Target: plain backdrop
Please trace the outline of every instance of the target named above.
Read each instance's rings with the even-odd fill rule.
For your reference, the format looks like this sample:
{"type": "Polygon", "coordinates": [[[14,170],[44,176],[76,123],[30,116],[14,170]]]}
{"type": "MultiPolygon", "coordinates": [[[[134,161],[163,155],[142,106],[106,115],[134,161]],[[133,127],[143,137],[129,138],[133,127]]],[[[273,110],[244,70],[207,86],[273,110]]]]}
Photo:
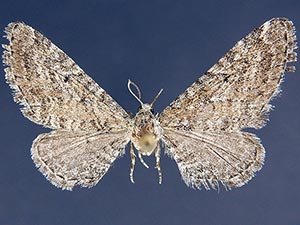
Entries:
{"type": "MultiPolygon", "coordinates": [[[[275,110],[271,112],[269,125],[260,130],[250,130],[261,138],[266,150],[266,158],[264,167],[248,184],[238,189],[214,191],[194,190],[187,187],[182,180],[175,162],[163,154],[161,161],[163,176],[163,184],[159,185],[153,156],[144,158],[152,168],[146,169],[137,161],[135,173],[135,185],[131,184],[129,177],[130,158],[127,147],[125,156],[117,160],[101,181],[93,189],[76,188],[71,192],[58,189],[49,183],[36,168],[30,157],[30,148],[33,140],[38,134],[50,131],[23,118],[19,110],[19,106],[13,102],[10,89],[4,79],[3,67],[1,64],[0,90],[0,225],[7,225],[130,225],[165,225],[242,225],[265,225],[300,224],[300,162],[300,121],[299,117],[300,111],[300,71],[286,74],[281,97],[274,100],[275,110]]],[[[0,29],[3,30],[8,23],[14,21],[23,21],[41,32],[70,56],[102,87],[122,106],[128,111],[135,113],[139,105],[127,90],[126,86],[128,78],[136,82],[142,90],[143,101],[147,102],[151,100],[161,87],[165,90],[155,105],[155,111],[160,112],[202,74],[206,71],[238,41],[255,28],[274,17],[286,17],[292,20],[298,30],[300,21],[300,0],[217,1],[142,0],[70,1],[42,1],[26,0],[5,1],[1,0],[0,29]]],[[[8,43],[3,37],[0,43],[8,43]]]]}

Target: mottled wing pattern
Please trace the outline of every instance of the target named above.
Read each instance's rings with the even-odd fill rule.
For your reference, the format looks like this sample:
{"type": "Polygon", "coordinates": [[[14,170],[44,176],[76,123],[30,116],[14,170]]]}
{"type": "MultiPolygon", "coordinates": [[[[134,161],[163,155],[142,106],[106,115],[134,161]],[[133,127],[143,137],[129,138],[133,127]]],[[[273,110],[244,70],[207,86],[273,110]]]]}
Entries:
{"type": "Polygon", "coordinates": [[[71,59],[62,51],[36,30],[22,23],[10,23],[5,31],[10,44],[3,46],[5,50],[3,56],[7,81],[14,91],[14,100],[23,106],[22,111],[25,116],[34,122],[56,130],[46,134],[41,134],[35,139],[31,150],[33,159],[36,165],[49,181],[60,188],[70,190],[76,185],[90,187],[96,184],[104,175],[117,157],[122,154],[129,139],[127,124],[130,116],[71,59]]]}
{"type": "Polygon", "coordinates": [[[281,82],[285,71],[289,71],[295,68],[287,66],[287,63],[296,61],[296,54],[294,50],[296,47],[296,42],[295,29],[291,21],[281,18],[277,18],[267,22],[260,27],[256,29],[240,41],[211,68],[165,109],[160,116],[161,126],[177,129],[193,130],[228,131],[235,131],[245,127],[260,128],[264,126],[271,106],[268,101],[279,92],[279,86],[281,82]]]}
{"type": "Polygon", "coordinates": [[[5,31],[10,45],[3,45],[4,49],[3,60],[6,67],[5,71],[7,81],[14,91],[14,100],[23,106],[22,111],[25,116],[34,122],[53,129],[61,128],[71,130],[81,130],[90,131],[120,129],[124,128],[128,117],[127,113],[100,87],[70,58],[66,54],[40,33],[24,23],[10,23],[5,31]]]}
{"type": "Polygon", "coordinates": [[[206,189],[215,188],[213,189],[219,188],[219,182],[229,189],[233,187],[238,187],[243,185],[254,176],[255,172],[260,170],[263,164],[265,154],[263,146],[260,144],[260,140],[254,135],[246,132],[233,132],[215,133],[203,132],[199,133],[170,130],[166,129],[164,140],[167,152],[177,163],[183,179],[188,186],[199,188],[203,185],[206,189]]]}
{"type": "Polygon", "coordinates": [[[160,116],[160,122],[165,131],[163,139],[170,155],[175,159],[183,178],[188,185],[198,188],[202,185],[206,188],[215,187],[218,180],[227,187],[241,186],[252,178],[256,172],[263,166],[264,149],[255,135],[240,131],[240,129],[249,127],[258,129],[264,126],[267,120],[267,114],[271,108],[270,101],[279,91],[279,87],[285,71],[293,71],[295,67],[286,64],[296,61],[296,55],[294,51],[297,47],[295,29],[291,21],[284,18],[277,18],[269,21],[253,31],[238,43],[210,69],[164,110],[160,116]]]}
{"type": "Polygon", "coordinates": [[[52,184],[63,189],[71,190],[76,184],[85,187],[93,187],[103,177],[116,158],[125,152],[125,147],[129,140],[129,133],[125,130],[120,132],[110,133],[93,133],[81,131],[53,131],[49,133],[39,135],[34,142],[31,150],[32,158],[39,169],[52,184]]]}

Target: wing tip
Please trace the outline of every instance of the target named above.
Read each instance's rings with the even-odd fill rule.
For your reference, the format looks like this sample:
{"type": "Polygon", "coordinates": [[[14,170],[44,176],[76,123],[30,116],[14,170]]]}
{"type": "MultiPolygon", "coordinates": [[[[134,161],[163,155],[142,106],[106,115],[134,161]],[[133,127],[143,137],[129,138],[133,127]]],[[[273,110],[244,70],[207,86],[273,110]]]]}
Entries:
{"type": "Polygon", "coordinates": [[[295,51],[298,47],[295,27],[292,21],[287,18],[281,17],[277,17],[279,18],[274,18],[264,23],[261,27],[263,29],[268,29],[272,24],[274,27],[274,29],[278,29],[283,31],[284,33],[284,38],[286,42],[286,60],[285,65],[284,72],[295,72],[296,68],[292,65],[287,65],[288,63],[292,63],[297,61],[297,54],[295,51]]]}

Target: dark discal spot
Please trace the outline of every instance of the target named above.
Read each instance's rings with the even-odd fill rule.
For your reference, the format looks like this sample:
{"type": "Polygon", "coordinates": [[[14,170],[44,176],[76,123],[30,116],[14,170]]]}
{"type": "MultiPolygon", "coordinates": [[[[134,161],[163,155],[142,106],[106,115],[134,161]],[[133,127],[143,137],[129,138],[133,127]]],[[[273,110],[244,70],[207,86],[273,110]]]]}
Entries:
{"type": "Polygon", "coordinates": [[[228,75],[224,77],[223,76],[223,81],[226,82],[228,82],[228,80],[230,76],[228,75]]]}
{"type": "Polygon", "coordinates": [[[24,66],[26,71],[30,70],[30,66],[28,62],[25,62],[24,66]]]}
{"type": "Polygon", "coordinates": [[[40,43],[41,42],[37,39],[34,40],[35,44],[39,45],[40,43]]]}
{"type": "MultiPolygon", "coordinates": [[[[104,129],[102,128],[97,128],[96,131],[99,132],[104,129]]],[[[101,127],[102,127],[102,126],[101,125],[101,127]]]]}
{"type": "Polygon", "coordinates": [[[62,175],[58,174],[57,175],[57,176],[64,180],[65,179],[62,175]]]}
{"type": "MultiPolygon", "coordinates": [[[[205,75],[206,76],[211,76],[213,74],[209,72],[205,72],[203,76],[205,75]]],[[[200,79],[200,78],[199,77],[199,79],[200,79]]]]}
{"type": "Polygon", "coordinates": [[[59,102],[63,102],[65,100],[61,97],[57,97],[57,101],[59,102]]]}
{"type": "Polygon", "coordinates": [[[103,125],[104,127],[108,126],[108,122],[106,121],[105,120],[103,125]]]}
{"type": "Polygon", "coordinates": [[[204,82],[200,79],[201,78],[197,79],[195,83],[197,84],[195,85],[200,85],[204,82]]]}
{"type": "Polygon", "coordinates": [[[65,83],[69,81],[69,77],[68,76],[64,77],[64,80],[63,80],[65,83]]]}
{"type": "Polygon", "coordinates": [[[14,29],[18,28],[19,24],[16,23],[13,28],[14,29]]]}

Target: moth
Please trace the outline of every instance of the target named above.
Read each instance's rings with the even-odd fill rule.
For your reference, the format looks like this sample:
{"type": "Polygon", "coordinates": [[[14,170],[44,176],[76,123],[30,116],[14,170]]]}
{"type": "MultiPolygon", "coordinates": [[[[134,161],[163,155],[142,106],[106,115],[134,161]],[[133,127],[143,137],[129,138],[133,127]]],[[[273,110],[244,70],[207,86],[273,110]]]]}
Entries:
{"type": "Polygon", "coordinates": [[[262,128],[268,119],[268,114],[271,109],[270,100],[279,93],[284,73],[294,71],[295,67],[288,64],[296,61],[296,42],[295,29],[292,22],[284,18],[274,18],[253,31],[240,41],[213,66],[190,86],[159,114],[154,114],[153,105],[160,94],[162,89],[150,104],[142,103],[140,91],[137,85],[129,80],[128,85],[129,92],[140,102],[140,107],[135,116],[131,116],[69,57],[49,40],[33,28],[21,22],[10,23],[5,30],[9,44],[4,46],[3,60],[5,67],[6,79],[13,91],[14,100],[22,106],[21,110],[24,116],[36,123],[53,130],[48,133],[41,134],[34,140],[31,150],[32,159],[41,172],[51,183],[60,188],[70,190],[75,186],[91,187],[98,183],[118,157],[125,153],[125,146],[129,143],[131,156],[130,179],[134,182],[135,151],[144,167],[148,167],[142,157],[154,155],[156,159],[156,168],[158,172],[158,183],[163,182],[160,164],[160,154],[162,146],[168,155],[176,161],[183,180],[189,186],[195,188],[218,189],[220,183],[227,189],[244,185],[263,167],[265,151],[258,137],[254,134],[244,131],[245,128],[262,128]]]}

